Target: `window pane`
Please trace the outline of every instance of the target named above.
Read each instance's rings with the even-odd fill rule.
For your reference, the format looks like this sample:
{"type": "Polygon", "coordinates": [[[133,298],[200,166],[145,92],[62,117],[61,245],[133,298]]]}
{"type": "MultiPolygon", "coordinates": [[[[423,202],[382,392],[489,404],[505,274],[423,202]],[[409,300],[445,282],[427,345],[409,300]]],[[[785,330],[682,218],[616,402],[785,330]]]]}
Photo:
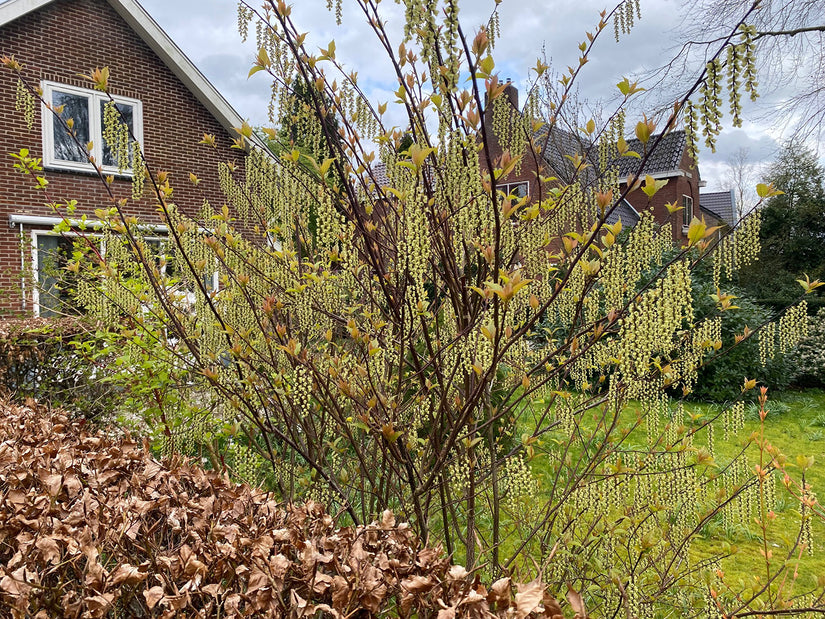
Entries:
{"type": "MultiPolygon", "coordinates": [[[[151,256],[159,270],[161,270],[168,279],[168,285],[177,290],[192,293],[196,287],[191,278],[191,272],[189,267],[183,260],[173,241],[156,239],[149,239],[145,241],[151,256]],[[164,265],[161,269],[161,255],[164,259],[164,265]]],[[[216,290],[215,273],[207,268],[199,277],[208,294],[216,290]]]]}
{"type": "Polygon", "coordinates": [[[510,186],[510,193],[520,199],[526,197],[528,194],[528,183],[524,182],[520,183],[515,183],[510,186]]]}
{"type": "MultiPolygon", "coordinates": [[[[131,168],[132,156],[131,138],[134,134],[134,106],[129,104],[121,103],[116,103],[116,106],[121,115],[121,122],[125,122],[130,133],[128,152],[128,156],[129,162],[127,167],[131,168]]],[[[102,139],[103,153],[103,165],[117,167],[118,163],[116,156],[104,138],[102,139]]],[[[101,100],[99,110],[101,122],[101,127],[105,130],[104,121],[104,110],[107,100],[101,100]]]]}
{"type": "Polygon", "coordinates": [[[65,314],[72,306],[69,290],[73,283],[67,277],[70,273],[64,269],[73,252],[73,240],[62,236],[37,235],[37,253],[38,271],[37,276],[39,288],[39,311],[41,317],[51,317],[65,314]]]}
{"type": "Polygon", "coordinates": [[[500,185],[500,191],[506,196],[512,196],[517,199],[525,198],[528,194],[528,182],[519,182],[517,183],[508,183],[500,185]]]}
{"type": "Polygon", "coordinates": [[[80,162],[87,162],[85,146],[90,140],[89,107],[89,100],[87,96],[57,91],[52,91],[52,105],[56,108],[63,106],[60,116],[63,120],[73,119],[73,129],[78,140],[83,147],[79,146],[66,130],[58,117],[53,117],[53,130],[54,156],[56,160],[80,162]]]}

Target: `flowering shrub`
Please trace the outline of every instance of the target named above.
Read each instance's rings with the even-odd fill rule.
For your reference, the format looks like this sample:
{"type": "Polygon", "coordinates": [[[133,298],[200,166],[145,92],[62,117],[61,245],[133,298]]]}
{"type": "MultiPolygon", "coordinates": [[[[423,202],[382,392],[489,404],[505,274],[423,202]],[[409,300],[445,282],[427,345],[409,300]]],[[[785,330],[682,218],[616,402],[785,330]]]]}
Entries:
{"type": "MultiPolygon", "coordinates": [[[[578,76],[611,21],[626,32],[630,0],[597,17],[550,107],[542,113],[538,88],[529,88],[522,110],[511,109],[493,58],[498,10],[473,33],[460,24],[458,0],[406,2],[402,43],[384,25],[397,19],[377,0],[357,3],[399,83],[393,102],[369,102],[355,72],[336,59],[334,40],[318,52],[285,1],[239,5],[239,26],[244,37],[254,29],[258,53],[250,73],[270,74],[273,118],[291,116],[305,150],[273,126],[260,129],[268,138],[283,141],[279,157],[259,148],[251,125],[238,126],[235,146],[249,150],[243,167],[221,163],[216,177],[226,199],[185,215],[170,200],[178,179],[146,159],[146,191],[151,191],[174,252],[155,260],[132,208],[99,173],[109,206],[95,211],[106,252],[79,253],[65,268],[78,272],[77,299],[131,358],[170,375],[142,390],[148,397],[176,384],[202,396],[208,415],[158,404],[147,424],[157,419],[178,446],[211,446],[242,479],[262,471],[281,501],[322,501],[341,524],[362,527],[392,509],[423,539],[436,539],[471,569],[482,566],[494,576],[537,565],[555,588],[577,587],[597,613],[647,617],[729,607],[728,615],[787,607],[798,602],[789,566],[798,544],[764,555],[769,579],[719,589],[717,562],[724,550],[694,564],[690,545],[704,525],[735,505],[744,521],[766,520],[771,503],[765,490],[780,462],[762,442],[758,470],[741,453],[735,467],[719,468],[711,454],[713,426],[739,432],[742,403],[691,425],[681,402],[672,408],[667,394],[691,394],[706,360],[723,350],[722,314],[733,309],[727,281],[757,256],[760,205],[719,235],[696,217],[680,233],[677,204],[667,205],[675,216],[660,222],[649,207],[622,241],[622,222],[609,223],[624,199],[636,187],[652,199],[664,182],[644,174],[645,164],[667,134],[683,122],[692,151],[700,129],[711,146],[717,132],[724,58],[731,58],[730,103],[753,84],[747,69],[752,33],[746,24],[754,4],[667,116],[626,122],[626,103],[642,89],[625,78],[616,85],[623,97],[603,123],[594,118],[575,120],[573,131],[587,137],[588,153],[564,153],[575,171],[563,182],[538,161],[542,137],[558,130],[578,76]],[[698,317],[692,291],[693,269],[704,260],[714,261],[715,308],[711,316],[698,317]],[[618,159],[637,158],[636,178],[619,178],[618,159]],[[641,411],[628,427],[626,406],[635,401],[641,411]],[[626,136],[633,132],[644,147],[630,152],[626,136]],[[534,177],[528,196],[511,189],[534,177]],[[185,309],[175,289],[193,291],[185,309]],[[645,434],[641,446],[628,438],[637,427],[645,434]],[[296,73],[309,88],[296,92],[296,73]],[[600,587],[607,573],[616,586],[600,587]],[[541,320],[553,327],[535,333],[541,320]]],[[[800,304],[757,336],[765,356],[787,351],[803,334],[800,304]]],[[[21,150],[14,166],[49,194],[39,160],[21,150]]],[[[0,59],[38,97],[38,73],[8,57],[0,59]]],[[[67,232],[79,206],[49,197],[67,232]]],[[[94,88],[108,90],[109,69],[93,71],[94,88]]],[[[765,548],[774,542],[774,528],[759,531],[765,548]]],[[[188,580],[163,591],[177,599],[188,580]]],[[[776,194],[773,186],[759,186],[761,200],[776,194]]],[[[749,376],[741,391],[753,390],[757,381],[749,376]]],[[[799,517],[800,532],[809,521],[810,510],[799,517]]],[[[538,61],[536,83],[548,72],[538,61]]],[[[215,146],[215,136],[205,135],[204,148],[215,146]]]]}
{"type": "Polygon", "coordinates": [[[803,386],[825,386],[825,308],[821,308],[814,316],[809,317],[809,325],[808,336],[801,341],[796,352],[797,364],[796,371],[793,379],[794,383],[803,386]]]}

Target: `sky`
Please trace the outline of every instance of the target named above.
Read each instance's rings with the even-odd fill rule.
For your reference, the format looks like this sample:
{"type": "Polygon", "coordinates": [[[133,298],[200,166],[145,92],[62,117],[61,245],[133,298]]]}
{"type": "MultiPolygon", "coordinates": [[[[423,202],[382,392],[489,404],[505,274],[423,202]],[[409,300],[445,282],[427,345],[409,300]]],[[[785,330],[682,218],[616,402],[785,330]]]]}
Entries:
{"type": "MultiPolygon", "coordinates": [[[[239,113],[253,124],[267,124],[267,106],[270,85],[263,72],[246,79],[256,51],[253,39],[243,44],[237,30],[237,4],[231,0],[140,0],[143,6],[239,113]]],[[[501,78],[511,78],[523,93],[528,86],[532,68],[543,52],[560,70],[577,61],[578,45],[599,20],[599,12],[609,6],[600,0],[504,0],[500,4],[501,39],[496,44],[494,55],[501,78]]],[[[624,77],[636,75],[672,56],[676,30],[679,26],[683,3],[676,0],[642,0],[642,18],[630,33],[616,44],[612,24],[602,33],[582,75],[580,96],[586,99],[607,98],[618,92],[614,85],[624,77]]],[[[373,101],[393,100],[393,75],[353,2],[344,1],[343,25],[336,26],[334,16],[326,10],[324,0],[294,0],[292,16],[300,31],[309,31],[308,43],[316,48],[326,46],[332,38],[336,41],[337,58],[359,73],[359,83],[373,101]]],[[[746,121],[742,129],[726,129],[718,142],[716,155],[703,150],[700,154],[700,171],[709,191],[728,188],[725,178],[725,162],[740,148],[747,148],[751,162],[762,164],[771,160],[779,148],[781,137],[779,128],[748,119],[751,108],[746,107],[746,121]]],[[[487,0],[472,0],[461,3],[461,19],[465,32],[475,32],[477,25],[487,22],[495,2],[487,0]]],[[[390,29],[399,43],[404,8],[391,0],[384,0],[381,5],[390,29]]],[[[634,126],[637,118],[628,117],[628,126],[634,126]]]]}

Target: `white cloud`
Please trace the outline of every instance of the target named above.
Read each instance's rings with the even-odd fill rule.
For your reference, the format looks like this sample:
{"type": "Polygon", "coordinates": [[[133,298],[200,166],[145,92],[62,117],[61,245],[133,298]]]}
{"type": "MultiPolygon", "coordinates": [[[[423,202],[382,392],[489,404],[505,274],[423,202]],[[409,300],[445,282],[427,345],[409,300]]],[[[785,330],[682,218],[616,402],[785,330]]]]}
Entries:
{"type": "MultiPolygon", "coordinates": [[[[259,103],[267,100],[269,88],[260,74],[247,81],[246,76],[255,51],[253,42],[242,45],[236,30],[236,11],[234,3],[217,0],[181,0],[171,3],[167,0],[143,0],[144,6],[173,39],[240,112],[254,122],[265,122],[265,103],[262,110],[259,103]]],[[[505,0],[499,7],[502,35],[496,46],[495,55],[503,77],[510,77],[523,89],[527,86],[528,72],[542,52],[542,45],[546,45],[547,53],[560,69],[577,62],[577,47],[587,31],[595,32],[603,4],[596,0],[560,4],[526,0],[519,2],[505,0]]],[[[309,46],[324,47],[334,37],[339,59],[358,72],[368,91],[376,88],[395,90],[394,72],[354,3],[346,3],[342,27],[336,26],[334,16],[325,10],[323,3],[294,3],[293,17],[300,30],[309,30],[309,46]]],[[[618,45],[614,42],[612,24],[604,30],[582,77],[583,95],[589,97],[612,95],[621,76],[636,72],[658,58],[666,41],[662,20],[674,15],[667,0],[654,0],[643,6],[643,17],[633,32],[618,45]]],[[[494,2],[472,2],[461,13],[466,35],[471,36],[480,24],[488,22],[494,2]]],[[[390,1],[381,5],[394,46],[400,42],[404,8],[390,1]]]]}
{"type": "MultiPolygon", "coordinates": [[[[236,4],[227,0],[142,0],[144,7],[242,115],[256,124],[265,124],[270,87],[264,74],[258,73],[250,79],[246,77],[256,51],[253,40],[243,45],[237,32],[236,4]]],[[[529,69],[541,54],[543,45],[558,71],[578,62],[578,44],[585,40],[586,31],[595,32],[604,0],[579,0],[575,2],[548,2],[540,0],[504,0],[500,6],[501,36],[494,52],[502,78],[511,77],[523,93],[528,85],[529,69]]],[[[680,22],[680,4],[675,0],[652,0],[642,3],[642,17],[630,34],[615,43],[612,23],[602,32],[581,76],[581,98],[612,98],[617,92],[615,85],[623,76],[637,75],[664,62],[673,52],[673,41],[680,22]]],[[[358,71],[360,85],[373,101],[392,101],[396,83],[395,73],[355,3],[344,1],[343,25],[339,27],[322,2],[293,2],[293,17],[300,30],[309,31],[309,47],[326,47],[331,38],[336,40],[337,56],[349,69],[358,71]]],[[[749,148],[754,159],[760,161],[772,158],[777,146],[778,130],[761,121],[747,122],[744,129],[725,130],[720,137],[715,155],[705,152],[701,155],[702,177],[715,184],[722,177],[725,160],[742,145],[749,148]]],[[[488,21],[495,2],[475,0],[464,4],[461,17],[466,36],[472,37],[479,25],[488,21]]],[[[385,0],[381,5],[393,47],[402,40],[403,6],[385,0]]],[[[748,104],[745,113],[754,118],[759,108],[748,104]]],[[[627,121],[633,121],[642,112],[633,110],[627,121]]],[[[402,123],[403,119],[390,116],[390,122],[402,123]]]]}

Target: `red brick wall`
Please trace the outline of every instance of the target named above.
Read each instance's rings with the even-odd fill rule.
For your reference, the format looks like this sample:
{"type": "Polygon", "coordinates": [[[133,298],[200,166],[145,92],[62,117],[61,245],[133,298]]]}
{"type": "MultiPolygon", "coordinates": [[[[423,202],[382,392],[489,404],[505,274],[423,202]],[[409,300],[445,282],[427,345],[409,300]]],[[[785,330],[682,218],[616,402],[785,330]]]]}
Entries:
{"type": "MultiPolygon", "coordinates": [[[[702,219],[699,210],[699,188],[700,179],[698,167],[693,166],[693,162],[686,149],[680,164],[680,169],[691,176],[676,176],[668,179],[668,184],[658,191],[651,200],[641,189],[636,189],[627,196],[627,200],[637,211],[641,212],[652,207],[656,223],[672,222],[673,241],[681,244],[688,236],[683,232],[683,211],[679,211],[672,215],[668,211],[664,204],[674,203],[682,207],[682,195],[693,197],[693,213],[697,218],[702,219]]],[[[626,186],[622,185],[622,190],[626,186]]]]}
{"type": "MultiPolygon", "coordinates": [[[[105,65],[111,69],[110,88],[113,94],[141,99],[143,108],[143,149],[151,170],[168,170],[174,189],[173,200],[185,213],[196,214],[205,196],[217,208],[224,202],[217,183],[217,166],[220,161],[231,161],[243,166],[242,152],[228,148],[232,141],[221,125],[104,0],[58,0],[43,9],[30,13],[0,29],[0,55],[12,55],[25,66],[24,77],[34,83],[44,79],[84,87],[89,84],[76,75],[105,65]],[[215,149],[198,144],[204,133],[215,134],[219,146],[215,149]],[[188,180],[190,171],[203,180],[196,189],[188,180]]],[[[48,194],[33,189],[32,184],[12,169],[11,153],[27,147],[34,156],[42,157],[41,114],[38,104],[33,130],[27,129],[21,114],[15,111],[16,76],[3,68],[0,72],[0,244],[0,313],[20,311],[21,299],[19,230],[8,228],[8,218],[13,212],[49,216],[53,214],[44,204],[49,201],[79,200],[79,211],[93,216],[94,209],[109,206],[107,193],[96,176],[74,172],[47,171],[48,194]]],[[[143,200],[128,205],[129,212],[147,221],[158,221],[148,184],[143,200]]],[[[115,179],[113,187],[118,198],[131,196],[131,180],[115,179]]]]}
{"type": "MultiPolygon", "coordinates": [[[[518,173],[514,171],[499,182],[508,184],[525,181],[529,183],[529,195],[532,201],[542,201],[547,197],[545,193],[546,187],[542,187],[538,180],[540,175],[548,175],[546,170],[540,170],[542,160],[541,153],[532,151],[527,144],[518,173]]],[[[492,125],[492,106],[489,106],[484,115],[484,123],[488,141],[489,156],[495,168],[498,163],[503,151],[502,147],[492,125]]],[[[514,108],[518,109],[518,91],[515,86],[509,85],[501,96],[507,97],[514,108]]],[[[482,170],[488,170],[486,152],[483,150],[478,153],[482,170]]]]}

